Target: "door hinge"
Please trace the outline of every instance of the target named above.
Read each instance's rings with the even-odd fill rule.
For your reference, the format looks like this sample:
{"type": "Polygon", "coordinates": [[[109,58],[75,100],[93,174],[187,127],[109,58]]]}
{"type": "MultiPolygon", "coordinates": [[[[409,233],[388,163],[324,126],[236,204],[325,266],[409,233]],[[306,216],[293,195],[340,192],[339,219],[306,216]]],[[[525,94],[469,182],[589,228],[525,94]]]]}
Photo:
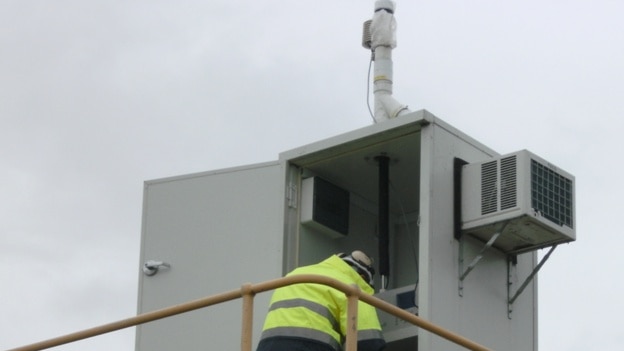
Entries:
{"type": "Polygon", "coordinates": [[[286,192],[286,196],[288,207],[291,208],[296,209],[297,207],[297,187],[294,183],[290,183],[287,187],[286,192]]]}

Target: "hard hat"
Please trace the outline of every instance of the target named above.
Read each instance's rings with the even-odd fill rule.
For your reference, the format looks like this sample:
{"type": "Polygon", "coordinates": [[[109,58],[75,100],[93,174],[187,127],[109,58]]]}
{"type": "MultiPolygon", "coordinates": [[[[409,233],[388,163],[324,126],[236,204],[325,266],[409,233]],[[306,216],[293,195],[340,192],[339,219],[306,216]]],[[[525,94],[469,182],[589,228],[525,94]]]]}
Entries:
{"type": "Polygon", "coordinates": [[[356,250],[349,254],[341,253],[337,255],[344,261],[356,270],[368,284],[372,287],[374,284],[373,278],[375,273],[373,266],[373,260],[367,255],[363,251],[356,250]]]}

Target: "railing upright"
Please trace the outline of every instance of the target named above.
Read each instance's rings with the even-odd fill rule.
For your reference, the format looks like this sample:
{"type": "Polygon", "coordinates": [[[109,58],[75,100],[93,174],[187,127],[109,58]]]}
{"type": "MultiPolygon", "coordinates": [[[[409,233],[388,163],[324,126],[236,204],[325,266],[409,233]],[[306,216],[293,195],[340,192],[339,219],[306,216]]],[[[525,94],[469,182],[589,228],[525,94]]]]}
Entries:
{"type": "Polygon", "coordinates": [[[249,284],[244,284],[241,288],[241,292],[243,301],[243,305],[242,310],[243,314],[242,319],[241,342],[241,351],[252,351],[252,340],[253,318],[253,305],[255,293],[254,293],[252,284],[248,283],[249,284]]]}

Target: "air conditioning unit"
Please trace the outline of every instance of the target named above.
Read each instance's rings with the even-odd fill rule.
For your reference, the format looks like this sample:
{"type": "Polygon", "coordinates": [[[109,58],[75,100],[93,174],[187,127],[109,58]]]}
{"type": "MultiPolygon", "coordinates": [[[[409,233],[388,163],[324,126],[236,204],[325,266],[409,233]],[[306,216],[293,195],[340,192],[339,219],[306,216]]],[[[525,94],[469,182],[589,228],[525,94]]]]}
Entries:
{"type": "Polygon", "coordinates": [[[575,181],[573,176],[526,150],[523,150],[486,161],[464,165],[462,169],[461,194],[461,202],[462,234],[468,234],[487,242],[496,232],[501,234],[492,245],[507,254],[517,254],[575,240],[575,181]]]}

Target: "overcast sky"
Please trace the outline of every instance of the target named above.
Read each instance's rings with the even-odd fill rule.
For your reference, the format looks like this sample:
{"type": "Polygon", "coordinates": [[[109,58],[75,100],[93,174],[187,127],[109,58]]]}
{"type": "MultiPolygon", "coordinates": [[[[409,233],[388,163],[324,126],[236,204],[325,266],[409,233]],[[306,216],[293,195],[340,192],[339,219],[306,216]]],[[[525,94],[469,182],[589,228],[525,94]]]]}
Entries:
{"type": "MultiPolygon", "coordinates": [[[[361,47],[362,22],[372,16],[373,0],[226,1],[0,0],[0,349],[4,350],[133,316],[136,310],[143,184],[145,180],[276,160],[280,152],[372,124],[365,102],[369,52],[361,47]]],[[[618,0],[398,1],[396,14],[398,47],[394,51],[394,96],[413,110],[425,109],[502,154],[526,148],[577,176],[577,242],[557,249],[539,273],[539,344],[541,350],[622,350],[624,240],[618,220],[622,214],[622,132],[624,108],[624,2],[618,0]]],[[[58,350],[134,350],[133,329],[62,347],[58,350]]]]}

